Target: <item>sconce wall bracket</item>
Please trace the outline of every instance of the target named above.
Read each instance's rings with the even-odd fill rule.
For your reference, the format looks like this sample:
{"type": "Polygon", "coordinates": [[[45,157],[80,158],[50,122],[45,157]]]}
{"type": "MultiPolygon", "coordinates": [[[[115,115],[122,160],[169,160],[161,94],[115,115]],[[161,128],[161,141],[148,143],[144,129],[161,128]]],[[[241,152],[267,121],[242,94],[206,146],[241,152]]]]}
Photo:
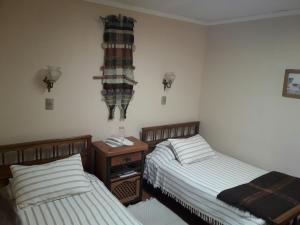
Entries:
{"type": "Polygon", "coordinates": [[[169,82],[165,79],[164,78],[162,83],[164,87],[164,91],[166,91],[166,88],[170,88],[172,83],[172,82],[169,81],[169,82]]]}
{"type": "Polygon", "coordinates": [[[48,92],[50,92],[50,91],[53,87],[53,85],[55,81],[49,80],[46,76],[43,81],[45,84],[46,82],[48,92]]]}

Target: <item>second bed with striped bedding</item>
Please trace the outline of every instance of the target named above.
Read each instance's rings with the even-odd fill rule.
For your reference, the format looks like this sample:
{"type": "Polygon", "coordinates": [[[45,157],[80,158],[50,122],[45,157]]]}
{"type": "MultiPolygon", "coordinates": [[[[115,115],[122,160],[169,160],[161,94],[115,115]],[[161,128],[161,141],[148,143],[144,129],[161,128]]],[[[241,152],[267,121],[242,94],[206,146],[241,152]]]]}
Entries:
{"type": "Polygon", "coordinates": [[[67,197],[58,200],[45,202],[41,204],[27,207],[18,210],[18,213],[21,219],[23,225],[97,225],[140,225],[142,224],[130,214],[127,210],[109,191],[102,182],[92,175],[86,174],[92,186],[92,191],[67,197]]]}
{"type": "Polygon", "coordinates": [[[170,157],[170,151],[166,151],[166,146],[160,146],[147,156],[145,168],[144,178],[156,188],[160,188],[164,193],[175,199],[203,219],[213,224],[236,225],[260,225],[265,224],[264,220],[255,217],[246,212],[237,209],[217,199],[217,195],[222,191],[250,181],[268,172],[217,152],[215,156],[200,162],[189,164],[183,166],[174,158],[170,157]]]}

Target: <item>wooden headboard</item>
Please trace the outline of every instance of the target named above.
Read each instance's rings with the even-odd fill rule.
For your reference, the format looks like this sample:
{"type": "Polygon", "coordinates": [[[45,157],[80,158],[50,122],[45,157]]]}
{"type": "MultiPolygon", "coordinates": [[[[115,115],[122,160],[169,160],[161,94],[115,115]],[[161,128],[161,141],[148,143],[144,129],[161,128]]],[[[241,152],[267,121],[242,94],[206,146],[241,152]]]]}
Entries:
{"type": "Polygon", "coordinates": [[[155,147],[155,145],[169,138],[185,138],[190,137],[199,133],[199,129],[200,123],[199,121],[193,121],[195,122],[190,122],[174,124],[164,125],[149,127],[142,128],[141,137],[142,141],[148,144],[149,146],[149,150],[153,150],[155,147]]]}
{"type": "Polygon", "coordinates": [[[79,153],[81,154],[83,166],[85,170],[89,172],[93,170],[93,155],[91,145],[92,135],[86,135],[77,137],[61,139],[44,140],[40,141],[31,142],[0,146],[0,186],[6,185],[8,183],[8,179],[12,176],[10,170],[10,165],[14,165],[18,164],[23,165],[34,165],[41,164],[53,161],[64,158],[79,153]]]}

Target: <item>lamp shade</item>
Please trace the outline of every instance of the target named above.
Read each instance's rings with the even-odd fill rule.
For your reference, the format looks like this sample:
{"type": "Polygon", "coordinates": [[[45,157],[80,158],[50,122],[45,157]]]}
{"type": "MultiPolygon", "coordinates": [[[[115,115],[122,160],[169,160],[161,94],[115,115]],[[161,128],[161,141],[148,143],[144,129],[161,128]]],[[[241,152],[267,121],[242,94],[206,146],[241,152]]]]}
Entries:
{"type": "Polygon", "coordinates": [[[164,78],[167,82],[171,81],[172,82],[175,80],[176,76],[173,72],[167,72],[166,74],[165,72],[164,78]]]}
{"type": "Polygon", "coordinates": [[[54,66],[48,66],[48,72],[47,76],[48,80],[55,82],[59,79],[62,74],[61,69],[60,67],[54,66]]]}

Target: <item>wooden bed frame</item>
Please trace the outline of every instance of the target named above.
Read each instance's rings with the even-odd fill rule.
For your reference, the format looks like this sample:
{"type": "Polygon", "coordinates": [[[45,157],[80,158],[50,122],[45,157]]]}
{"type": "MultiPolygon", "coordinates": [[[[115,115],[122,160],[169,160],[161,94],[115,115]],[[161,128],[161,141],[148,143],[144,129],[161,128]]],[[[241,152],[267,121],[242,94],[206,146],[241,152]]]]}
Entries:
{"type": "Polygon", "coordinates": [[[8,145],[4,145],[0,146],[0,187],[8,184],[8,179],[12,177],[10,169],[10,165],[14,165],[18,164],[23,165],[36,165],[46,163],[60,159],[62,159],[78,153],[81,154],[83,166],[85,170],[89,172],[93,172],[93,155],[91,145],[92,135],[85,135],[83,136],[75,137],[71,138],[46,140],[23,143],[8,145]]]}
{"type": "MultiPolygon", "coordinates": [[[[142,128],[141,137],[142,141],[148,144],[149,146],[149,150],[153,150],[158,143],[168,139],[169,138],[184,138],[194,136],[194,135],[199,133],[199,129],[200,123],[199,121],[193,121],[195,122],[191,122],[174,124],[158,126],[148,127],[142,128]]],[[[300,217],[300,209],[295,210],[292,214],[283,214],[281,220],[279,224],[282,225],[287,225],[291,223],[293,225],[300,225],[300,222],[298,217],[300,217]]]]}
{"type": "Polygon", "coordinates": [[[142,141],[148,144],[149,148],[149,150],[153,150],[157,144],[161,142],[170,138],[185,138],[193,136],[199,133],[200,122],[198,121],[194,121],[192,122],[180,123],[167,125],[155,126],[142,128],[141,137],[142,141]]]}

